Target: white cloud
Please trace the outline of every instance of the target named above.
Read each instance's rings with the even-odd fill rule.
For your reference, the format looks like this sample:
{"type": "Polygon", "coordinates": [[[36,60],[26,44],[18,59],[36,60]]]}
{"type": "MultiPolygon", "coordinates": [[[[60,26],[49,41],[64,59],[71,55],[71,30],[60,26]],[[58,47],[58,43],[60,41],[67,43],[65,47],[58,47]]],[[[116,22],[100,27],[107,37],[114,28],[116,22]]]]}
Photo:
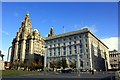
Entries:
{"type": "MultiPolygon", "coordinates": [[[[111,37],[107,38],[101,39],[102,42],[108,46],[110,51],[115,49],[118,50],[118,37],[111,37]]],[[[120,47],[120,44],[119,45],[120,47]]]]}
{"type": "Polygon", "coordinates": [[[0,30],[0,33],[7,35],[9,35],[9,33],[3,30],[0,30]]]}

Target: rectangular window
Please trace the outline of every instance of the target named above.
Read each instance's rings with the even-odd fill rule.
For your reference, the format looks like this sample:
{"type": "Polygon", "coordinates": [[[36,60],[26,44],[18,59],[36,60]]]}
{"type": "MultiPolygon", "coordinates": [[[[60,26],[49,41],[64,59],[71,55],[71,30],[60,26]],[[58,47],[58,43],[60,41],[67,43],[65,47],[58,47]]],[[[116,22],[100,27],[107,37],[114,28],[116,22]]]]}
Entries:
{"type": "Polygon", "coordinates": [[[71,40],[71,38],[68,39],[71,40]]]}
{"type": "Polygon", "coordinates": [[[87,38],[88,36],[86,33],[85,37],[87,38]]]}
{"type": "Polygon", "coordinates": [[[88,49],[86,49],[86,52],[88,52],[88,49]]]}
{"type": "Polygon", "coordinates": [[[73,38],[76,39],[76,37],[73,38]]]}
{"type": "Polygon", "coordinates": [[[66,49],[66,47],[63,47],[64,52],[66,49]]]}
{"type": "Polygon", "coordinates": [[[80,48],[82,48],[82,44],[80,44],[80,48]]]}
{"type": "Polygon", "coordinates": [[[51,56],[52,56],[51,52],[50,55],[51,56]]]}
{"type": "Polygon", "coordinates": [[[50,45],[50,48],[52,48],[52,45],[50,45]]]}
{"type": "Polygon", "coordinates": [[[71,42],[69,42],[69,45],[71,45],[71,42]]]}
{"type": "Polygon", "coordinates": [[[80,58],[82,58],[82,55],[80,55],[80,58]]]}
{"type": "Polygon", "coordinates": [[[66,55],[66,51],[64,51],[64,55],[66,55]]]}
{"type": "Polygon", "coordinates": [[[87,58],[89,58],[89,55],[87,53],[87,58]]]}
{"type": "Polygon", "coordinates": [[[58,55],[60,55],[60,52],[58,52],[58,55]]]}
{"type": "Polygon", "coordinates": [[[80,49],[80,53],[82,53],[82,49],[80,49]]]}
{"type": "Polygon", "coordinates": [[[54,48],[56,46],[54,43],[54,48]]]}
{"type": "Polygon", "coordinates": [[[86,46],[87,48],[87,43],[86,46]]]}
{"type": "Polygon", "coordinates": [[[74,41],[74,44],[76,44],[76,41],[74,41]]]}
{"type": "Polygon", "coordinates": [[[76,49],[76,44],[74,47],[75,51],[76,49]]]}
{"type": "Polygon", "coordinates": [[[56,56],[55,52],[54,51],[54,56],[56,56]]]}
{"type": "Polygon", "coordinates": [[[60,43],[58,43],[58,47],[60,47],[60,43]]]}
{"type": "Polygon", "coordinates": [[[71,54],[72,54],[71,50],[70,53],[71,54]]]}
{"type": "Polygon", "coordinates": [[[78,37],[81,38],[81,35],[78,37]]]}
{"type": "Polygon", "coordinates": [[[83,61],[80,61],[80,66],[83,67],[83,61]]]}
{"type": "Polygon", "coordinates": [[[81,39],[80,42],[81,44],[81,39]]]}
{"type": "Polygon", "coordinates": [[[77,54],[77,50],[75,50],[75,54],[77,54]]]}
{"type": "Polygon", "coordinates": [[[84,40],[87,42],[87,39],[84,40]]]}

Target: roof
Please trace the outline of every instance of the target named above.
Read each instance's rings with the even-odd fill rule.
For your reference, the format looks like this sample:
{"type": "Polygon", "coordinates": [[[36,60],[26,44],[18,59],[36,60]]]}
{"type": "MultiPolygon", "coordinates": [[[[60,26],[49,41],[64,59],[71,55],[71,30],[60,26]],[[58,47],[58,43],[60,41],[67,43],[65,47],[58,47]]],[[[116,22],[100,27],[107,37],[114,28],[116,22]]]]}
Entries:
{"type": "Polygon", "coordinates": [[[110,49],[99,39],[89,30],[87,29],[89,28],[85,28],[83,29],[74,31],[61,34],[56,35],[51,37],[48,37],[44,38],[45,41],[54,39],[59,38],[60,38],[72,35],[85,33],[89,33],[93,36],[100,42],[107,48],[110,49]]]}

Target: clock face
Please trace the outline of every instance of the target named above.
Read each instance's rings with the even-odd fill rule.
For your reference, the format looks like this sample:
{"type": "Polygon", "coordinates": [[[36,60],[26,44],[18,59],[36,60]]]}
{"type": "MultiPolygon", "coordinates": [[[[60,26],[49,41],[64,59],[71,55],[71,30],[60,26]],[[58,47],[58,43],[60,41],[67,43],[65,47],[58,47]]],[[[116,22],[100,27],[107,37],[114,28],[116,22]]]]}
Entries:
{"type": "Polygon", "coordinates": [[[32,25],[28,24],[28,28],[29,27],[32,25]]]}

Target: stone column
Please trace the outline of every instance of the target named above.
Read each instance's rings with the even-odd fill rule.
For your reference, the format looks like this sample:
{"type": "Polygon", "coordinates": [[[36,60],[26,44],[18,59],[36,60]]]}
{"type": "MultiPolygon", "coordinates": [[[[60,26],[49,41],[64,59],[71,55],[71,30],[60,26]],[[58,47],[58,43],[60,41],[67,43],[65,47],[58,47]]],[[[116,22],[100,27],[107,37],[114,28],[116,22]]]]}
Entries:
{"type": "Polygon", "coordinates": [[[21,57],[20,61],[24,61],[25,57],[25,53],[26,45],[26,41],[24,39],[21,44],[21,57]]]}
{"type": "Polygon", "coordinates": [[[15,42],[14,54],[14,60],[13,61],[17,60],[18,58],[18,42],[19,41],[15,42]]]}
{"type": "Polygon", "coordinates": [[[44,60],[44,68],[46,68],[47,59],[48,49],[49,48],[45,48],[44,60]]]}
{"type": "Polygon", "coordinates": [[[79,70],[80,66],[80,58],[78,53],[77,55],[77,67],[79,70]]]}
{"type": "Polygon", "coordinates": [[[33,59],[34,58],[33,53],[33,39],[31,39],[29,43],[29,59],[33,59]]]}

